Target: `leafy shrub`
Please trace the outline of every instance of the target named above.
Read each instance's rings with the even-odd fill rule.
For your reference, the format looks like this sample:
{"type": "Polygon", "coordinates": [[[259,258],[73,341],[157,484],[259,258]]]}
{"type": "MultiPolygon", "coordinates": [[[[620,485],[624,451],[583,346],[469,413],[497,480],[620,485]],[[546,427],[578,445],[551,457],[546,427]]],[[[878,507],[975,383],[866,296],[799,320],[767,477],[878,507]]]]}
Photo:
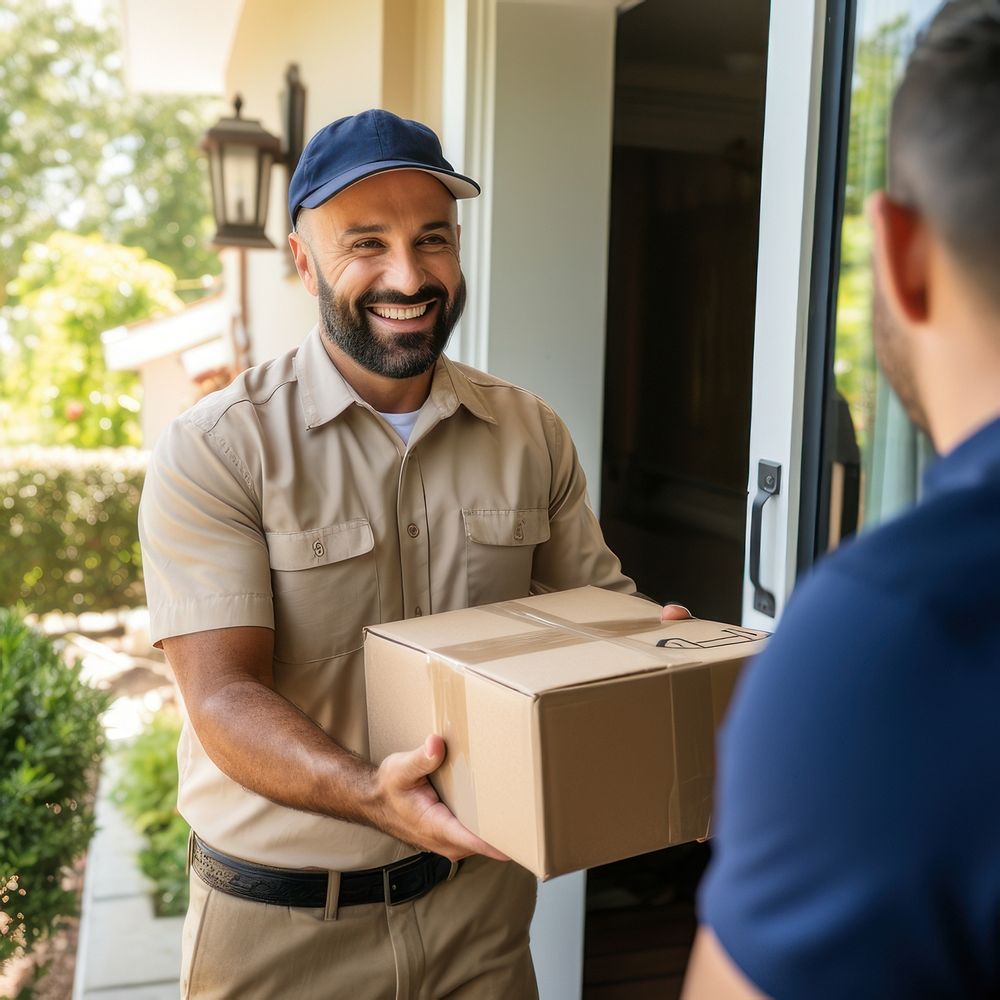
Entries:
{"type": "Polygon", "coordinates": [[[22,604],[30,611],[41,613],[54,610],[69,612],[100,611],[145,603],[136,517],[146,462],[145,454],[128,448],[95,450],[20,448],[0,450],[0,520],[7,522],[10,541],[0,547],[0,605],[22,604]]]}
{"type": "Polygon", "coordinates": [[[0,903],[0,963],[21,949],[27,950],[59,927],[59,918],[76,913],[77,900],[61,886],[63,872],[86,848],[95,828],[91,789],[103,747],[103,732],[98,718],[108,705],[107,696],[82,682],[79,664],[66,665],[50,641],[32,630],[8,609],[0,609],[0,903]]]}
{"type": "Polygon", "coordinates": [[[122,750],[123,774],[113,793],[113,798],[147,841],[139,856],[140,869],[155,885],[154,905],[159,916],[183,915],[188,903],[188,881],[185,873],[189,827],[176,809],[178,777],[176,753],[181,723],[176,713],[165,710],[157,714],[147,728],[129,745],[122,750]]]}

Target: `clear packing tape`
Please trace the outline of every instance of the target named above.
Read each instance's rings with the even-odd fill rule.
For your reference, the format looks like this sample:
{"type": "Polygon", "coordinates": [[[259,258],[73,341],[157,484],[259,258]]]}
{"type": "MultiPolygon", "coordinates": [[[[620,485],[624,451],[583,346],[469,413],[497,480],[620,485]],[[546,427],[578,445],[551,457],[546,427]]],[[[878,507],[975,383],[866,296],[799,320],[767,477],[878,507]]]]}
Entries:
{"type": "Polygon", "coordinates": [[[476,609],[525,623],[531,630],[502,637],[451,644],[428,654],[427,665],[432,683],[435,731],[444,737],[449,749],[446,765],[435,774],[435,785],[454,810],[479,823],[474,771],[467,755],[471,746],[465,668],[595,642],[610,643],[628,650],[633,664],[638,656],[649,665],[645,672],[665,673],[670,694],[663,725],[663,737],[672,740],[673,778],[667,793],[669,837],[672,843],[707,838],[710,834],[715,763],[714,736],[728,703],[743,660],[736,650],[713,669],[692,670],[709,659],[719,660],[718,654],[700,658],[696,652],[757,643],[769,633],[712,623],[715,631],[703,640],[668,635],[671,627],[685,622],[661,622],[656,604],[655,617],[578,622],[547,613],[515,600],[476,609]],[[634,636],[662,632],[663,645],[641,641],[634,636]]]}

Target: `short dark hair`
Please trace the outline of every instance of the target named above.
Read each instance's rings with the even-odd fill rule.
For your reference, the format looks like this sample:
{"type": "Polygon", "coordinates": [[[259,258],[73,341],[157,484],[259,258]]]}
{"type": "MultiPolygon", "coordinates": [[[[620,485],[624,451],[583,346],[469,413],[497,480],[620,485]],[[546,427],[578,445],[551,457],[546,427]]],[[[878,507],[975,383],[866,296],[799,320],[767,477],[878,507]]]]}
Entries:
{"type": "Polygon", "coordinates": [[[889,148],[889,195],[923,215],[973,277],[995,299],[1000,299],[1000,0],[953,0],[945,4],[918,37],[892,106],[889,148]]]}

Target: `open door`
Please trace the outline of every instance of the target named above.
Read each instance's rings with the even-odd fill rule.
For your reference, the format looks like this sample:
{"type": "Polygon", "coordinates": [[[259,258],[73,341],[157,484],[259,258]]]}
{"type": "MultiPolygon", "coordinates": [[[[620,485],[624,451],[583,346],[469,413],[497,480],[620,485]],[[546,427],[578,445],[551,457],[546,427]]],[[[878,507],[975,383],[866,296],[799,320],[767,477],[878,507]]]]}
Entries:
{"type": "Polygon", "coordinates": [[[822,0],[810,4],[795,0],[774,0],[772,7],[761,183],[761,207],[749,454],[746,551],[742,617],[745,625],[773,630],[796,578],[809,317],[813,294],[816,206],[825,194],[819,154],[820,126],[825,111],[839,122],[839,79],[846,39],[843,5],[830,4],[829,18],[822,0]]]}
{"type": "Polygon", "coordinates": [[[777,61],[769,74],[762,176],[761,233],[753,382],[744,624],[772,629],[798,576],[852,534],[882,522],[916,500],[922,469],[933,455],[929,441],[912,424],[876,366],[871,322],[873,287],[870,259],[870,233],[863,206],[868,195],[885,184],[889,108],[915,34],[940,5],[938,0],[857,0],[829,5],[825,17],[790,4],[779,22],[775,0],[771,44],[791,75],[779,85],[777,61]],[[810,39],[815,54],[810,66],[803,57],[810,39]],[[803,165],[806,184],[793,184],[803,165]],[[796,209],[799,219],[782,216],[796,209]]]}

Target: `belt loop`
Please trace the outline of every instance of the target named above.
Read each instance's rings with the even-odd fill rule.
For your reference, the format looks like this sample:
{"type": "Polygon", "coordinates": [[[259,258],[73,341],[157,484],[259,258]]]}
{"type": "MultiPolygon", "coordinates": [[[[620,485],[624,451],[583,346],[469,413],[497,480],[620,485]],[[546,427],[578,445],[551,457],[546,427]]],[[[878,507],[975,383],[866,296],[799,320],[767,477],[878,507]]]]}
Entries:
{"type": "Polygon", "coordinates": [[[195,835],[193,829],[190,829],[188,838],[185,867],[185,877],[189,876],[191,868],[194,850],[195,835]]]}
{"type": "Polygon", "coordinates": [[[329,871],[326,902],[324,913],[324,921],[334,921],[338,918],[341,877],[341,872],[329,871]]]}

